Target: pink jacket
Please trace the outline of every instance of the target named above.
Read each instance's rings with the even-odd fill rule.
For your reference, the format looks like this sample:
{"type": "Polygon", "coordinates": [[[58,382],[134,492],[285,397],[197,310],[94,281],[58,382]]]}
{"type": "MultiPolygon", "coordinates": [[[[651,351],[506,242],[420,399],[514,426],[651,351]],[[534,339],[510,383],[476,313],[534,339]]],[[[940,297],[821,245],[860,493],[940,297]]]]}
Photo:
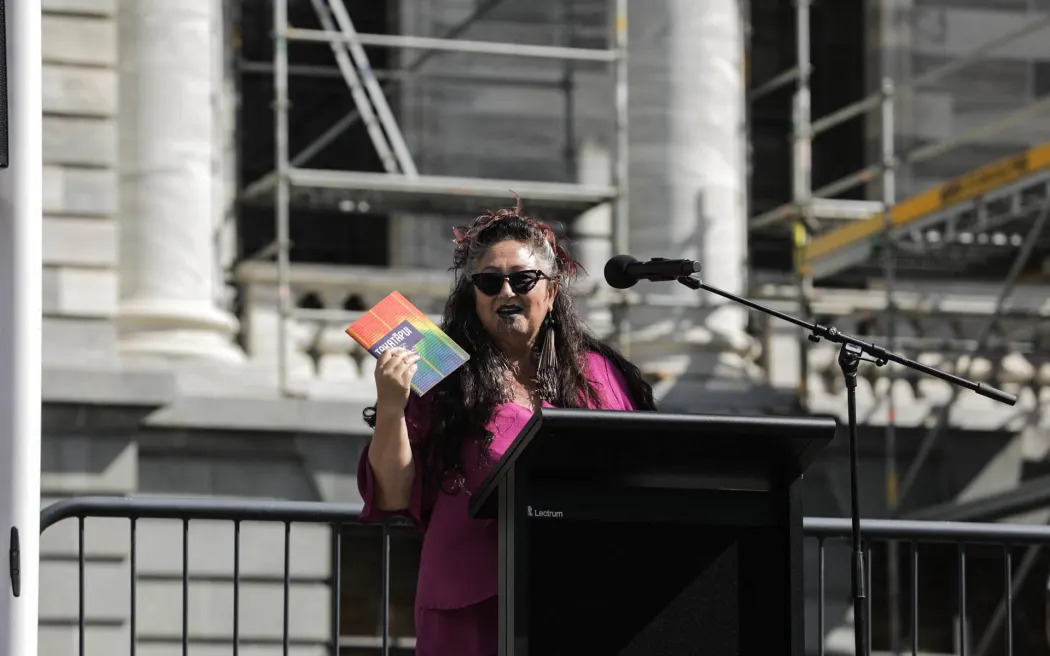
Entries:
{"type": "MultiPolygon", "coordinates": [[[[435,489],[424,489],[420,469],[417,465],[410,508],[400,512],[384,512],[373,506],[374,482],[367,446],[360,458],[358,469],[358,484],[364,503],[361,521],[372,522],[396,515],[408,517],[425,532],[417,584],[416,605],[421,608],[448,609],[462,608],[489,598],[498,593],[498,545],[496,519],[473,519],[468,515],[469,495],[461,491],[451,495],[435,489]]],[[[634,410],[626,384],[621,373],[599,354],[589,352],[587,374],[600,397],[595,409],[634,410]]],[[[494,436],[491,446],[490,463],[494,463],[506,450],[531,416],[531,410],[514,403],[506,403],[497,407],[487,427],[494,436]]],[[[428,432],[430,398],[412,395],[406,407],[406,420],[410,441],[418,448],[428,432]]],[[[465,441],[466,489],[474,492],[480,485],[490,469],[477,467],[477,442],[465,441]]],[[[419,464],[419,449],[414,448],[419,464]]]]}

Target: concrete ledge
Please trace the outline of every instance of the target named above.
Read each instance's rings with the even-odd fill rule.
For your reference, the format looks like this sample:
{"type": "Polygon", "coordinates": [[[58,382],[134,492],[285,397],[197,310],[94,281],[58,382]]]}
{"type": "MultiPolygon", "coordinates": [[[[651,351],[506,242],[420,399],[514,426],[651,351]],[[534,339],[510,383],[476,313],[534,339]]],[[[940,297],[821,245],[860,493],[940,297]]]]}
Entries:
{"type": "Polygon", "coordinates": [[[374,402],[374,392],[369,390],[330,398],[289,398],[279,396],[275,387],[261,386],[255,378],[259,374],[249,368],[227,367],[221,381],[211,386],[201,386],[191,373],[201,374],[215,368],[207,363],[185,363],[167,368],[163,363],[113,364],[96,367],[63,365],[52,362],[44,365],[42,387],[43,403],[145,408],[147,413],[141,425],[157,428],[294,434],[370,435],[371,431],[362,419],[362,411],[374,402]]]}
{"type": "Polygon", "coordinates": [[[117,0],[42,0],[42,7],[44,12],[53,14],[58,13],[63,13],[81,15],[112,16],[116,14],[116,8],[117,0]]]}
{"type": "Polygon", "coordinates": [[[362,418],[362,410],[373,402],[362,399],[331,401],[313,399],[263,398],[232,398],[180,396],[171,403],[150,414],[144,422],[147,426],[171,428],[198,428],[216,430],[303,433],[331,433],[345,435],[363,435],[372,433],[362,418]]]}
{"type": "Polygon", "coordinates": [[[171,402],[176,396],[175,376],[167,372],[108,369],[82,369],[45,365],[42,374],[42,395],[44,403],[79,403],[93,405],[139,406],[160,406],[171,402]]]}

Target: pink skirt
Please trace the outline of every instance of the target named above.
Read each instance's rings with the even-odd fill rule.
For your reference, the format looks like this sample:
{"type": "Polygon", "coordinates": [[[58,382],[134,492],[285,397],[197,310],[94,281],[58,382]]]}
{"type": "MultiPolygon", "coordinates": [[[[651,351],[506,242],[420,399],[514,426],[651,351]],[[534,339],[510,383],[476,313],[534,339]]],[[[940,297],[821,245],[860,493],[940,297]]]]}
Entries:
{"type": "Polygon", "coordinates": [[[498,652],[498,597],[494,596],[488,599],[463,608],[449,610],[421,608],[415,608],[416,656],[496,656],[498,652]]]}

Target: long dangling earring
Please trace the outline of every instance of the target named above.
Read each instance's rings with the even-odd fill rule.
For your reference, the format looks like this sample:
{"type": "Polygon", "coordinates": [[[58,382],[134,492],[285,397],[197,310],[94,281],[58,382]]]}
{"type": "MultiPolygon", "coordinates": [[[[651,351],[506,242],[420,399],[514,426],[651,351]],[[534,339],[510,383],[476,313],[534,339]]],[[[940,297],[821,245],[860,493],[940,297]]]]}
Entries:
{"type": "Polygon", "coordinates": [[[556,346],[556,320],[552,310],[547,316],[544,340],[540,354],[537,370],[538,385],[542,396],[548,401],[552,401],[557,397],[558,381],[556,346]]]}

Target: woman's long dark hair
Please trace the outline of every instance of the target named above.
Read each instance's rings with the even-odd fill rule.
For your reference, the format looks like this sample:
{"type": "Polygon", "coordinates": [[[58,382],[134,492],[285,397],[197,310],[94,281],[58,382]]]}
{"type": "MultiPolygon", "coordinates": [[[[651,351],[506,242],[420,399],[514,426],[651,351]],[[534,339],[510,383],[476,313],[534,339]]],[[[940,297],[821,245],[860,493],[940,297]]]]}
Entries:
{"type": "MultiPolygon", "coordinates": [[[[453,269],[461,272],[446,303],[441,328],[471,356],[468,362],[430,391],[435,398],[430,433],[426,441],[426,461],[437,466],[438,483],[447,490],[461,489],[464,479],[464,464],[461,460],[463,440],[479,440],[482,456],[487,455],[493,436],[484,429],[497,406],[507,401],[505,361],[475,312],[475,288],[467,274],[479,255],[496,243],[510,240],[532,245],[540,260],[546,260],[561,283],[552,311],[556,333],[557,383],[553,397],[544,399],[555,406],[570,408],[585,407],[598,397],[592,383],[585,375],[587,352],[597,352],[624,375],[633,405],[637,410],[655,410],[651,386],[644,380],[639,370],[616,350],[591,334],[574,308],[571,294],[564,284],[578,266],[556,242],[553,231],[547,226],[521,214],[520,200],[518,207],[491,212],[478,218],[468,230],[457,230],[457,246],[453,269]]],[[[365,422],[375,428],[375,406],[365,409],[365,422]]],[[[537,339],[537,354],[543,339],[537,339]]]]}

